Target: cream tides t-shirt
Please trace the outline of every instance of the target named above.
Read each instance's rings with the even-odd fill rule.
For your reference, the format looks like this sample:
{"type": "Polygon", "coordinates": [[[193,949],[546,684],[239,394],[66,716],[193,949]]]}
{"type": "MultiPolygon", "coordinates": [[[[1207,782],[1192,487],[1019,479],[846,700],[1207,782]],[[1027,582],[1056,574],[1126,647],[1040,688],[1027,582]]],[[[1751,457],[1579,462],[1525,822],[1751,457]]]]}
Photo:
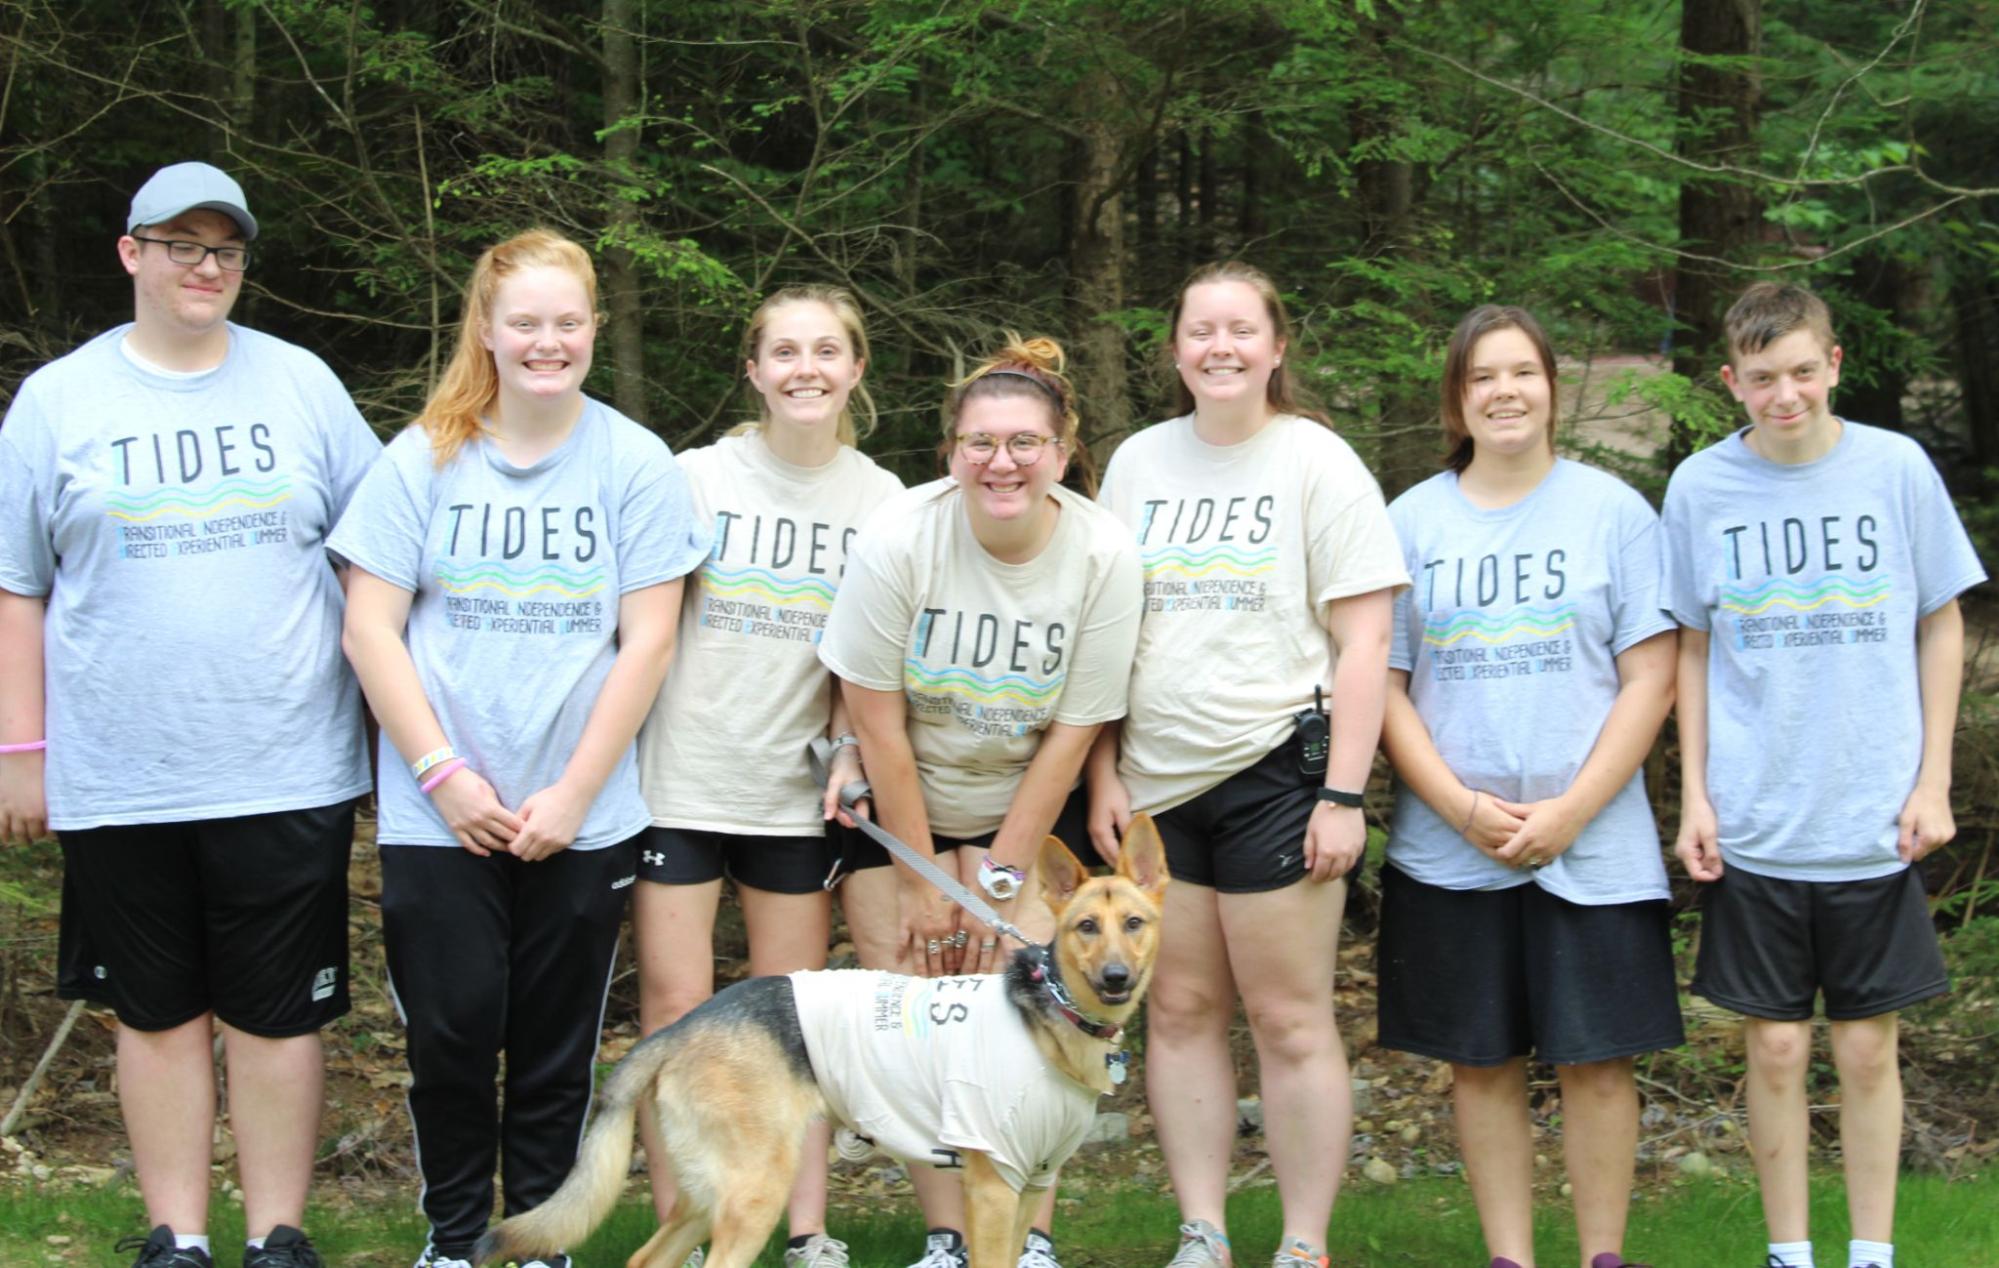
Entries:
{"type": "Polygon", "coordinates": [[[1130,711],[1121,731],[1120,768],[1135,810],[1156,813],[1190,800],[1257,762],[1289,735],[1297,712],[1314,704],[1314,687],[1330,687],[1333,660],[1323,609],[1334,599],[1407,585],[1409,579],[1378,485],[1345,441],[1315,421],[1283,414],[1245,442],[1215,446],[1196,437],[1191,416],[1164,421],[1134,435],[1115,451],[1098,498],[1136,537],[1143,567],[1145,609],[1131,681],[1130,711]]]}
{"type": "Polygon", "coordinates": [[[850,446],[820,467],[798,467],[776,457],[759,434],[732,436],[678,456],[690,484],[698,516],[712,528],[713,547],[685,590],[675,660],[638,740],[641,783],[655,826],[760,835],[823,836],[820,786],[810,773],[806,745],[828,730],[833,680],[816,655],[853,542],[862,523],[903,489],[899,479],[850,446]]]}
{"type": "Polygon", "coordinates": [[[970,838],[996,831],[1048,724],[1094,725],[1122,717],[1141,604],[1138,557],[1129,533],[1099,506],[1059,486],[1050,491],[1061,508],[1055,532],[1038,557],[1023,564],[1007,564],[990,556],[975,539],[958,484],[946,478],[909,490],[883,509],[857,540],[818,654],[834,673],[865,688],[906,694],[909,733],[932,830],[945,837],[970,838]]]}

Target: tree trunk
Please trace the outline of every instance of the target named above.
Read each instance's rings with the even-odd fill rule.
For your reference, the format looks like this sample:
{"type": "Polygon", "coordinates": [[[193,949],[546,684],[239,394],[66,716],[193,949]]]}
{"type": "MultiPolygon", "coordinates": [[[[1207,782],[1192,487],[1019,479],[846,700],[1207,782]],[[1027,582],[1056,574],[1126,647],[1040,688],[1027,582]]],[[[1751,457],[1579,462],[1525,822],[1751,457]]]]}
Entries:
{"type": "Polygon", "coordinates": [[[232,55],[231,122],[239,137],[251,130],[255,114],[256,57],[257,41],[256,5],[246,5],[237,10],[232,55]]]}
{"type": "MultiPolygon", "coordinates": [[[[609,228],[612,245],[603,254],[605,300],[608,312],[613,371],[613,402],[620,412],[644,425],[647,421],[643,311],[633,255],[626,245],[640,230],[639,205],[613,191],[609,208],[609,228]]],[[[615,184],[635,182],[640,130],[631,121],[639,106],[638,56],[633,34],[636,24],[635,0],[603,0],[604,123],[609,132],[604,141],[604,156],[615,184]]]]}
{"type": "Polygon", "coordinates": [[[1124,156],[1114,121],[1116,87],[1106,72],[1093,72],[1081,85],[1082,157],[1074,190],[1075,226],[1069,264],[1076,363],[1075,379],[1081,402],[1085,444],[1121,437],[1131,426],[1123,332],[1111,315],[1124,307],[1124,254],[1123,211],[1119,185],[1124,156]]]}
{"type": "MultiPolygon", "coordinates": [[[[1712,64],[1707,58],[1750,58],[1760,54],[1760,0],[1682,0],[1681,63],[1677,109],[1680,154],[1708,162],[1754,166],[1761,84],[1753,71],[1743,65],[1712,64]]],[[[1682,249],[1732,262],[1746,256],[1760,238],[1764,207],[1758,191],[1738,179],[1684,174],[1678,214],[1682,249]]],[[[1681,260],[1673,304],[1681,330],[1675,341],[1673,370],[1697,382],[1708,378],[1725,358],[1722,317],[1740,283],[1740,276],[1726,264],[1681,260]]],[[[1675,462],[1691,451],[1693,438],[1684,420],[1674,419],[1670,447],[1675,462]]]]}
{"type": "Polygon", "coordinates": [[[1999,287],[1971,275],[1958,281],[1950,292],[1964,424],[1976,465],[1981,469],[1999,465],[1999,371],[1999,287]]]}

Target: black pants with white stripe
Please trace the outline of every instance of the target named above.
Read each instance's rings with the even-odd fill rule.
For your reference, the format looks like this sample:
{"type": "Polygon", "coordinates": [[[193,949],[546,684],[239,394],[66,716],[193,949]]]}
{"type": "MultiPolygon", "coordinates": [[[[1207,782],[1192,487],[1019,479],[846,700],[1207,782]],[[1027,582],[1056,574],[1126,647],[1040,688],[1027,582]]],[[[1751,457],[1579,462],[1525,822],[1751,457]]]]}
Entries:
{"type": "Polygon", "coordinates": [[[433,1246],[453,1257],[467,1257],[492,1212],[495,1163],[500,1168],[507,1216],[531,1209],[551,1196],[574,1162],[593,1092],[593,1071],[621,920],[635,871],[637,838],[597,851],[566,850],[540,862],[524,863],[502,852],[483,859],[457,847],[382,846],[384,940],[392,989],[405,1023],[412,1082],[408,1097],[433,1246]],[[503,1103],[497,1085],[500,1052],[507,1054],[503,1103]]]}

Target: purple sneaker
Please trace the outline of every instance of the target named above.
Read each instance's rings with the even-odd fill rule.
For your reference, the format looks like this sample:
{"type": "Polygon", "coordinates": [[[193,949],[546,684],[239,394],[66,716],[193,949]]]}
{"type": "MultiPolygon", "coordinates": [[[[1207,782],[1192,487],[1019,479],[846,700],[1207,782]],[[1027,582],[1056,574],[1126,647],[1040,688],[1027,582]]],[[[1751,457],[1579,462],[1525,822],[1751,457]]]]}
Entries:
{"type": "Polygon", "coordinates": [[[1605,1252],[1592,1257],[1590,1268],[1646,1268],[1648,1266],[1627,1261],[1619,1253],[1605,1252]]]}

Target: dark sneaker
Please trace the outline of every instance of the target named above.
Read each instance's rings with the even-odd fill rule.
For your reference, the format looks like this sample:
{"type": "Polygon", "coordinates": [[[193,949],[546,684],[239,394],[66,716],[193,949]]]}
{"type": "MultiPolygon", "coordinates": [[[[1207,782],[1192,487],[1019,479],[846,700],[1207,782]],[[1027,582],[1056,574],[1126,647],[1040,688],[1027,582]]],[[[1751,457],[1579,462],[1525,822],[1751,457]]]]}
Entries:
{"type": "Polygon", "coordinates": [[[947,1229],[934,1229],[927,1232],[924,1255],[908,1268],[969,1268],[968,1250],[959,1232],[947,1229]]]}
{"type": "Polygon", "coordinates": [[[146,1236],[128,1236],[114,1244],[114,1252],[125,1253],[135,1250],[139,1252],[131,1268],[214,1268],[209,1254],[198,1249],[176,1247],[174,1233],[168,1225],[158,1225],[146,1236]]]}
{"type": "Polygon", "coordinates": [[[1055,1249],[1051,1238],[1039,1230],[1030,1229],[1021,1254],[1018,1259],[1016,1268],[1062,1268],[1055,1254],[1055,1249]]]}
{"type": "Polygon", "coordinates": [[[278,1224],[267,1236],[263,1248],[246,1247],[242,1262],[244,1268],[324,1268],[323,1260],[300,1229],[278,1224]]]}

